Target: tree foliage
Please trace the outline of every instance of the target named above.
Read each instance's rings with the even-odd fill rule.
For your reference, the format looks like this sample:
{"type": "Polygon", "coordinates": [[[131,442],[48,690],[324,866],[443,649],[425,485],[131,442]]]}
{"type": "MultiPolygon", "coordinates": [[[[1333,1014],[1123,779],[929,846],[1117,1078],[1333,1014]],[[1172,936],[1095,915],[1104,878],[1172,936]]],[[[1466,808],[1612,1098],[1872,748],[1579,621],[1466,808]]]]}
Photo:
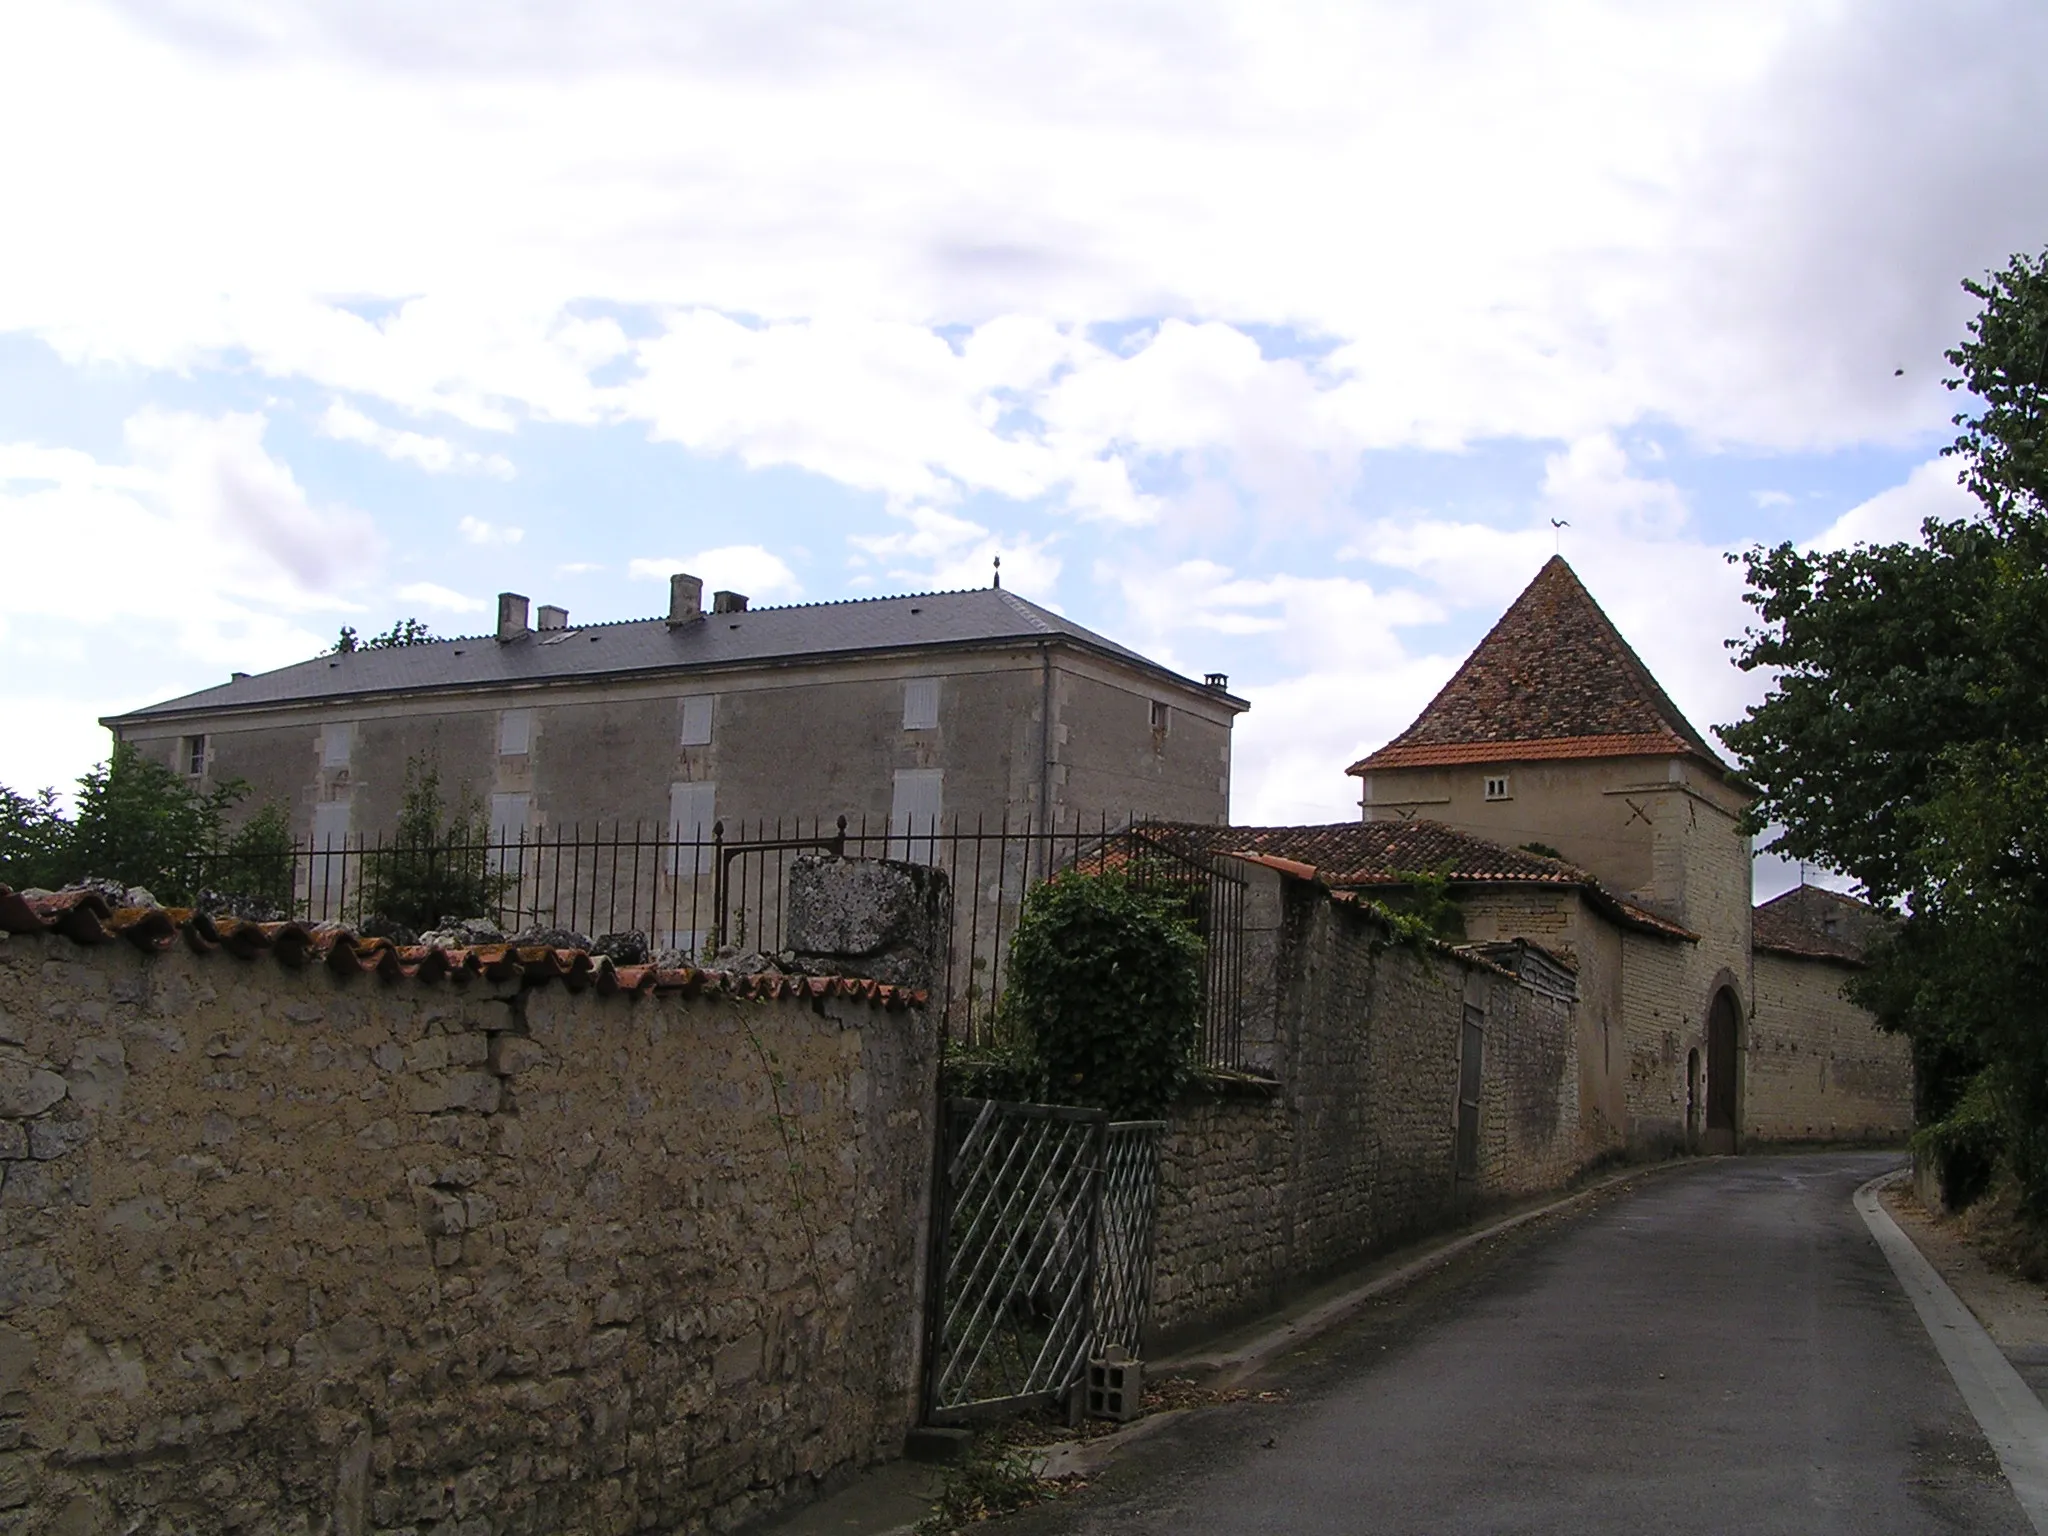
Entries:
{"type": "Polygon", "coordinates": [[[288,821],[281,807],[265,806],[237,827],[230,814],[248,795],[248,786],[237,778],[203,789],[124,743],[117,743],[109,759],[80,777],[73,816],[64,815],[52,789],[28,797],[0,786],[0,881],[18,888],[55,888],[86,879],[102,879],[145,888],[161,902],[188,905],[205,889],[224,887],[238,895],[259,896],[275,907],[289,907],[292,890],[292,850],[288,821]]]}
{"type": "Polygon", "coordinates": [[[1885,1025],[1910,1035],[1919,1072],[1918,1115],[1927,1126],[1961,1114],[1954,1137],[1981,1147],[1985,1105],[1994,1106],[2007,1159],[2035,1216],[2048,1219],[2048,667],[2048,257],[2022,257],[1967,289],[1983,303],[1965,341],[1946,355],[1960,372],[1948,385],[1973,397],[1951,449],[1983,516],[1924,524],[1920,541],[1813,554],[1787,544],[1747,553],[1748,600],[1763,621],[1733,643],[1740,666],[1774,674],[1769,696],[1721,733],[1761,789],[1751,820],[1782,825],[1781,850],[1849,874],[1905,920],[1853,989],[1885,1025]]]}
{"type": "Polygon", "coordinates": [[[494,865],[488,820],[474,802],[466,797],[448,805],[435,764],[425,757],[408,760],[402,804],[393,841],[366,855],[359,912],[366,925],[392,925],[417,932],[434,928],[445,918],[465,919],[494,914],[514,880],[494,865]]]}
{"type": "Polygon", "coordinates": [[[1185,916],[1179,893],[1144,891],[1123,874],[1068,871],[1037,887],[1028,897],[1011,949],[1003,1016],[1042,1067],[1048,1091],[1057,1102],[1098,1106],[1119,1117],[1144,1118],[1162,1115],[1192,1076],[1202,993],[1202,944],[1185,916]]]}
{"type": "Polygon", "coordinates": [[[437,642],[442,638],[432,632],[428,625],[416,618],[407,617],[394,622],[389,630],[366,637],[360,636],[353,626],[342,626],[330,654],[350,654],[360,650],[390,649],[437,642]]]}

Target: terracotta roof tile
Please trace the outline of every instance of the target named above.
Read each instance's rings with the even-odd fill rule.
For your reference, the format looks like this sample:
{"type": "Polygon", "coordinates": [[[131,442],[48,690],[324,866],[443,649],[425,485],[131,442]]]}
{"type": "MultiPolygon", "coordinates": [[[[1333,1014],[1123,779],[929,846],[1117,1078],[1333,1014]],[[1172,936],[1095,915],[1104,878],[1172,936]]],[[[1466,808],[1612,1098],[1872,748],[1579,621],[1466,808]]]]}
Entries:
{"type": "Polygon", "coordinates": [[[1353,765],[1349,772],[1461,762],[1687,753],[1725,770],[1725,763],[1673,703],[1562,558],[1553,556],[1417,719],[1389,744],[1353,765]]]}
{"type": "Polygon", "coordinates": [[[1859,966],[1864,964],[1868,945],[1891,927],[1893,920],[1883,911],[1851,896],[1814,886],[1800,886],[1756,907],[1752,913],[1752,949],[1804,958],[1828,960],[1859,966]]]}
{"type": "Polygon", "coordinates": [[[793,976],[615,965],[610,958],[575,949],[495,945],[451,949],[395,945],[383,938],[366,938],[341,925],[216,919],[186,908],[112,907],[96,891],[80,890],[30,898],[0,884],[0,934],[58,934],[84,946],[125,941],[146,952],[164,952],[181,943],[198,954],[222,950],[249,961],[266,955],[294,969],[318,964],[342,974],[373,974],[387,982],[444,980],[459,987],[478,977],[532,986],[558,980],[574,992],[594,988],[598,993],[721,995],[757,1000],[802,997],[846,997],[894,1010],[925,1005],[928,993],[856,977],[793,976]]]}
{"type": "Polygon", "coordinates": [[[1606,914],[1630,927],[1689,942],[1699,937],[1682,926],[1614,895],[1586,872],[1560,860],[1492,843],[1433,821],[1417,820],[1272,827],[1223,827],[1195,824],[1145,823],[1139,831],[1211,854],[1245,858],[1338,889],[1399,886],[1407,873],[1441,872],[1454,884],[1537,884],[1577,889],[1606,914]]]}

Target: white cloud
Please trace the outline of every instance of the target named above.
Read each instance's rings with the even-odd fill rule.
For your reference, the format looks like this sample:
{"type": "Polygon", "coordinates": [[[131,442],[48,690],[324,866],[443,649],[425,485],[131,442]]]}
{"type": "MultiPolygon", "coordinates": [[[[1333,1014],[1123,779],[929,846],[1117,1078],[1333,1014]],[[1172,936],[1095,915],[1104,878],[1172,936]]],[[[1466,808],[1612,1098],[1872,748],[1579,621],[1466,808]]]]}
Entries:
{"type": "Polygon", "coordinates": [[[463,539],[474,545],[516,545],[524,539],[524,531],[521,527],[500,525],[466,514],[458,523],[457,530],[463,539]]]}
{"type": "Polygon", "coordinates": [[[490,612],[492,604],[483,599],[470,597],[442,585],[430,582],[415,582],[399,588],[395,596],[403,601],[442,611],[461,614],[490,612]]]}
{"type": "Polygon", "coordinates": [[[1843,550],[1854,545],[1917,541],[1924,521],[1930,518],[1947,521],[1980,517],[1984,507],[1960,485],[1958,461],[1939,457],[1915,468],[1905,483],[1886,490],[1849,509],[1805,546],[1816,553],[1843,550]]]}
{"type": "Polygon", "coordinates": [[[930,507],[912,506],[897,515],[910,526],[904,531],[873,535],[848,535],[848,542],[856,549],[856,570],[867,558],[882,563],[892,583],[919,590],[952,590],[990,585],[997,573],[996,558],[1001,557],[1003,586],[1041,601],[1052,600],[1063,564],[1051,550],[1051,541],[1014,535],[1001,539],[982,524],[930,507]]]}
{"type": "Polygon", "coordinates": [[[688,557],[642,557],[629,560],[628,575],[636,579],[667,581],[672,574],[687,571],[703,579],[707,593],[719,589],[742,592],[755,601],[778,597],[793,600],[801,596],[803,588],[792,570],[779,556],[759,545],[731,545],[708,549],[688,557]]]}
{"type": "Polygon", "coordinates": [[[444,438],[386,427],[338,400],[320,417],[319,428],[324,436],[369,446],[392,460],[411,462],[430,473],[439,474],[454,471],[479,474],[503,480],[513,479],[515,471],[511,462],[502,456],[460,449],[444,438]]]}

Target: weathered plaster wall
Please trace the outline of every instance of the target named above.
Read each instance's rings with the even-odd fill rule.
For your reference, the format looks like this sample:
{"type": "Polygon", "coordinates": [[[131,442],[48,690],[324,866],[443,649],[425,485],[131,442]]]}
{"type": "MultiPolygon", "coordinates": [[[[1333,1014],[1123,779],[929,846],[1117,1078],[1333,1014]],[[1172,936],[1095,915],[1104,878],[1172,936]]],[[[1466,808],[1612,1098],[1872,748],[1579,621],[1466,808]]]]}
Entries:
{"type": "Polygon", "coordinates": [[[1913,1119],[1911,1058],[1905,1038],[1880,1032],[1869,1014],[1841,995],[1853,968],[1832,962],[1759,952],[1755,960],[1756,1005],[1748,1036],[1746,1135],[1761,1140],[1852,1139],[1896,1140],[1911,1132],[1913,1119]]]}
{"type": "Polygon", "coordinates": [[[79,1536],[102,1531],[579,1532],[723,1528],[835,1470],[895,1451],[912,1420],[934,1063],[929,1019],[840,997],[768,1002],[664,992],[638,998],[484,981],[385,980],[253,959],[14,936],[0,952],[0,1525],[79,1536]]]}
{"type": "Polygon", "coordinates": [[[1176,1108],[1164,1143],[1151,1331],[1160,1340],[1184,1337],[1251,1312],[1376,1249],[1453,1219],[1473,1202],[1559,1184],[1582,1162],[1575,1025],[1568,1000],[1531,989],[1496,967],[1441,951],[1388,945],[1386,927],[1364,911],[1306,882],[1251,868],[1246,911],[1257,922],[1279,914],[1277,942],[1247,947],[1246,985],[1273,998],[1252,1015],[1273,1022],[1257,1053],[1275,1086],[1217,1091],[1176,1108]],[[1478,1177],[1461,1181],[1455,1168],[1460,1056],[1468,1000],[1485,1018],[1478,1177]]]}

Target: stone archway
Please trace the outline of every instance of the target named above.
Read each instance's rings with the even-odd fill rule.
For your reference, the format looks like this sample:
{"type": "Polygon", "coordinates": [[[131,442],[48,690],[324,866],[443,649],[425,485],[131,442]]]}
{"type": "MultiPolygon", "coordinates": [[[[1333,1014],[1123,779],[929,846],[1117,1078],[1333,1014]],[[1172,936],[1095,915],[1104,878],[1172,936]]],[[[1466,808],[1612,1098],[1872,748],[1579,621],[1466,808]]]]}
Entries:
{"type": "Polygon", "coordinates": [[[1707,1153],[1731,1153],[1737,1150],[1740,1125],[1740,1056],[1741,1006],[1732,989],[1724,986],[1716,992],[1708,1014],[1705,1071],[1705,1128],[1700,1148],[1707,1153]]]}

